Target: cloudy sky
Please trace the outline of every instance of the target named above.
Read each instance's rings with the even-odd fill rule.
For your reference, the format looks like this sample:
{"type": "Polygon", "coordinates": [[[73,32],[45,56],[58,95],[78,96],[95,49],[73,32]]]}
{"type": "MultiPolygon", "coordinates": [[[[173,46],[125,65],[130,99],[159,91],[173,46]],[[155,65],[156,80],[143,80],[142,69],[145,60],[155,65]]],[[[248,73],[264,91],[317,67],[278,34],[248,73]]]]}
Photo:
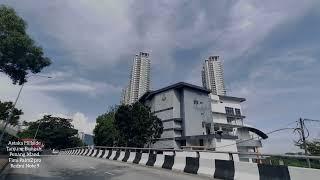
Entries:
{"type": "MultiPolygon", "coordinates": [[[[109,106],[119,103],[121,88],[126,85],[133,56],[140,51],[150,52],[152,61],[152,89],[160,88],[173,83],[183,81],[201,85],[200,71],[203,60],[211,55],[219,55],[223,60],[228,95],[244,97],[248,100],[243,105],[247,124],[255,126],[266,132],[283,127],[294,127],[296,124],[287,125],[301,117],[319,119],[320,103],[320,50],[320,2],[316,0],[282,0],[256,1],[248,0],[238,1],[234,0],[224,1],[144,0],[133,1],[129,0],[106,1],[98,0],[52,0],[48,1],[30,0],[0,0],[0,4],[12,6],[28,23],[28,32],[44,49],[46,55],[52,59],[53,64],[41,73],[55,77],[51,79],[47,79],[31,77],[25,87],[18,105],[25,113],[23,120],[35,120],[45,113],[55,114],[73,118],[75,126],[83,131],[91,133],[97,116],[107,110],[109,106]]],[[[272,135],[264,143],[264,152],[285,152],[297,150],[291,145],[295,137],[290,130],[272,135]]],[[[14,100],[19,88],[11,84],[9,78],[0,73],[0,100],[14,100]]],[[[320,123],[307,123],[314,137],[320,137],[320,123]]]]}

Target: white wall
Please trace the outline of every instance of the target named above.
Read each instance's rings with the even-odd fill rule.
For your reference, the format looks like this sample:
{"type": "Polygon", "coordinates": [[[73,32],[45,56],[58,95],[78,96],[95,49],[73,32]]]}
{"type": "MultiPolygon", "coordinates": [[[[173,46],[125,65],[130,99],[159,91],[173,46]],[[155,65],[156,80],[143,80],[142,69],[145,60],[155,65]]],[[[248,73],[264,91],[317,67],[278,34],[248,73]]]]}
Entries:
{"type": "Polygon", "coordinates": [[[248,130],[244,129],[237,129],[236,135],[237,134],[239,139],[250,139],[251,137],[251,136],[248,130]]]}
{"type": "Polygon", "coordinates": [[[227,121],[226,115],[220,114],[214,114],[213,112],[212,116],[213,118],[213,122],[216,123],[225,123],[226,125],[227,121]]]}
{"type": "Polygon", "coordinates": [[[212,115],[210,112],[210,100],[207,94],[206,93],[202,93],[186,88],[183,89],[184,97],[184,110],[185,108],[184,117],[184,130],[185,136],[202,135],[205,133],[205,129],[206,128],[202,127],[202,122],[207,122],[211,120],[212,119],[212,115]],[[194,104],[195,99],[197,102],[198,100],[198,104],[194,104]]]}
{"type": "Polygon", "coordinates": [[[226,113],[225,111],[225,107],[230,107],[240,109],[241,113],[242,113],[241,105],[240,102],[236,101],[226,100],[220,100],[219,96],[211,94],[209,95],[211,99],[211,107],[213,112],[226,113]]]}
{"type": "Polygon", "coordinates": [[[152,148],[174,148],[178,149],[179,148],[177,143],[173,140],[159,140],[161,141],[157,141],[154,145],[153,143],[152,148]]]}
{"type": "Polygon", "coordinates": [[[214,139],[215,143],[216,151],[222,151],[237,152],[236,140],[230,139],[214,139]]]}

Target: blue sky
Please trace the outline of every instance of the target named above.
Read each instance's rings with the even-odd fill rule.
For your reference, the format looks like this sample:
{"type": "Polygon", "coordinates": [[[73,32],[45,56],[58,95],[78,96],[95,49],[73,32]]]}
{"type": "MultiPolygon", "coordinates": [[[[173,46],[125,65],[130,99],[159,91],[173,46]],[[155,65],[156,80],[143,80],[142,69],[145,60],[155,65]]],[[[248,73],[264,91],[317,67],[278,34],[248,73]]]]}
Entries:
{"type": "MultiPolygon", "coordinates": [[[[90,133],[94,125],[96,116],[106,111],[110,105],[119,103],[121,88],[126,85],[133,56],[140,51],[146,51],[151,54],[152,64],[152,90],[180,81],[201,85],[200,71],[203,60],[211,55],[219,55],[223,59],[228,95],[244,97],[248,100],[242,106],[247,117],[246,123],[257,127],[266,132],[285,126],[301,117],[319,119],[320,100],[320,70],[319,52],[320,44],[320,2],[316,0],[310,1],[286,0],[254,1],[250,0],[240,1],[198,1],[168,0],[160,1],[140,0],[136,1],[66,0],[47,1],[25,0],[0,0],[0,3],[12,6],[28,23],[28,32],[44,49],[46,55],[52,59],[53,64],[44,70],[43,74],[52,75],[54,79],[31,78],[26,85],[18,105],[26,112],[22,120],[35,120],[44,112],[73,118],[77,128],[90,133]]],[[[264,144],[264,152],[286,152],[296,150],[292,145],[293,139],[297,137],[289,131],[272,135],[264,144]]],[[[0,99],[13,100],[18,91],[18,87],[11,85],[6,75],[0,74],[0,99]]],[[[320,124],[307,124],[312,132],[312,137],[320,137],[320,124]]]]}

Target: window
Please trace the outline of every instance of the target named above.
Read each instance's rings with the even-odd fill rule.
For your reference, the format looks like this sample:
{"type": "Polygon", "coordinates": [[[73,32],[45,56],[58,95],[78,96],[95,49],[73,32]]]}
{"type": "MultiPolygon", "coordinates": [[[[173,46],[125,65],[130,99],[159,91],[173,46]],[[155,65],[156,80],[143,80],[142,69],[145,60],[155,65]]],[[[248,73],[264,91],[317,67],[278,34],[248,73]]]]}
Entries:
{"type": "Polygon", "coordinates": [[[198,104],[199,103],[198,100],[194,100],[194,104],[198,104]]]}
{"type": "Polygon", "coordinates": [[[207,134],[211,134],[210,127],[206,127],[206,132],[207,134]]]}
{"type": "Polygon", "coordinates": [[[200,139],[199,141],[199,145],[202,146],[204,145],[203,139],[200,139]]]}
{"type": "Polygon", "coordinates": [[[181,140],[181,146],[186,146],[186,140],[181,140]]]}
{"type": "Polygon", "coordinates": [[[236,115],[241,116],[241,112],[240,109],[235,108],[235,113],[236,115]]]}
{"type": "Polygon", "coordinates": [[[235,118],[231,117],[227,117],[227,122],[229,123],[233,123],[231,122],[235,120],[235,118]]]}
{"type": "Polygon", "coordinates": [[[230,115],[234,115],[234,109],[230,107],[225,107],[226,114],[230,115]]]}

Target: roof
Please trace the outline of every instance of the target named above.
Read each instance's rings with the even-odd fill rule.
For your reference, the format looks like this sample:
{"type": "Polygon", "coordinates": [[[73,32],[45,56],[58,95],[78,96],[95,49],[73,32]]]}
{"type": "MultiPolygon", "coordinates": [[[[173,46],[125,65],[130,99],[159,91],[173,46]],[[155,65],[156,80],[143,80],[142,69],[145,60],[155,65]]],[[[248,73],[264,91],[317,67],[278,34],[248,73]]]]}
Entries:
{"type": "Polygon", "coordinates": [[[256,128],[242,125],[227,124],[225,123],[215,123],[213,124],[218,124],[218,125],[223,127],[238,128],[245,129],[256,134],[262,138],[263,139],[267,139],[268,137],[269,136],[260,130],[256,128]]]}
{"type": "Polygon", "coordinates": [[[244,98],[235,97],[229,96],[219,95],[219,99],[222,100],[228,100],[242,102],[246,101],[246,99],[244,98]]]}
{"type": "Polygon", "coordinates": [[[247,129],[252,132],[256,134],[262,138],[263,139],[267,139],[268,137],[268,135],[258,129],[251,127],[245,126],[247,127],[242,127],[246,129],[247,129]]]}
{"type": "Polygon", "coordinates": [[[139,99],[139,101],[143,101],[147,99],[152,97],[153,96],[162,92],[167,91],[172,89],[176,89],[187,88],[195,90],[208,94],[210,93],[210,90],[208,90],[202,87],[198,86],[183,82],[178,82],[180,83],[173,84],[169,86],[153,91],[149,91],[142,95],[139,99]]]}

